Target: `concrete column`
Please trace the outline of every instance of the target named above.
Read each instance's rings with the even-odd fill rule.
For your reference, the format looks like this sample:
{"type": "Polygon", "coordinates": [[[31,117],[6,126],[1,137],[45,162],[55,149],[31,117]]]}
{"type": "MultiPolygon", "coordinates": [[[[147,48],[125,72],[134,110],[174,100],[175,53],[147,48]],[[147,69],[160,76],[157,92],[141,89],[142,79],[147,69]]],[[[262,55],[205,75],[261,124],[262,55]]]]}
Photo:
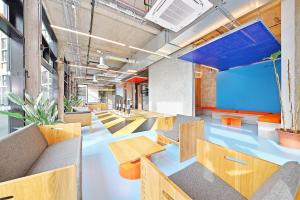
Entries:
{"type": "Polygon", "coordinates": [[[58,78],[58,118],[62,120],[63,120],[64,114],[64,63],[60,61],[57,66],[58,78]]]}
{"type": "Polygon", "coordinates": [[[25,68],[27,70],[26,83],[26,90],[30,95],[35,96],[39,95],[41,83],[40,79],[41,73],[41,41],[42,36],[41,35],[42,11],[42,7],[41,0],[27,0],[23,2],[24,20],[24,26],[25,50],[24,54],[25,68]]]}
{"type": "Polygon", "coordinates": [[[282,6],[281,10],[282,22],[281,26],[282,32],[281,40],[282,48],[282,65],[281,80],[282,84],[283,106],[285,113],[284,117],[285,119],[286,128],[291,128],[292,124],[292,117],[290,113],[290,109],[294,113],[299,102],[298,101],[300,93],[300,0],[281,0],[282,6]],[[288,82],[289,77],[288,68],[288,61],[290,64],[290,89],[288,82]],[[289,90],[291,91],[289,94],[289,90]]]}

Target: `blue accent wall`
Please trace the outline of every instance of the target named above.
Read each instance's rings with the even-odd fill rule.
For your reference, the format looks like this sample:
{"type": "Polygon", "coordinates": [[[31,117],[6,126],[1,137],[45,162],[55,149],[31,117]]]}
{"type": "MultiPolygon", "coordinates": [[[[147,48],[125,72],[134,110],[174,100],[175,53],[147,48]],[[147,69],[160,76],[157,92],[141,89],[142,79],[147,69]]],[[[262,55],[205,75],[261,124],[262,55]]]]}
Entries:
{"type": "MultiPolygon", "coordinates": [[[[225,71],[219,72],[217,75],[217,83],[216,100],[217,108],[222,109],[246,110],[251,111],[271,112],[274,113],[280,112],[280,104],[278,91],[272,62],[266,62],[235,68],[225,71]]],[[[281,64],[280,59],[277,63],[278,74],[280,74],[281,70],[281,64]]]]}

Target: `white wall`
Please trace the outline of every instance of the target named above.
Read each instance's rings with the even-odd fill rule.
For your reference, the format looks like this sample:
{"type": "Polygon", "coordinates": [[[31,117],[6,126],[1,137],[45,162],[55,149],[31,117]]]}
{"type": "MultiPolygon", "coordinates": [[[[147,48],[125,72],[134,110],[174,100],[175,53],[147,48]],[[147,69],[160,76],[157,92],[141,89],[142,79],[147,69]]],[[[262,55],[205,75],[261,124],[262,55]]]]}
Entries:
{"type": "Polygon", "coordinates": [[[99,97],[98,99],[99,94],[98,90],[99,91],[98,87],[94,87],[88,86],[88,103],[99,102],[99,97]]]}
{"type": "Polygon", "coordinates": [[[171,59],[164,59],[154,64],[149,67],[149,110],[155,112],[173,115],[180,114],[190,115],[190,116],[194,114],[194,81],[193,64],[173,58],[171,59]]]}

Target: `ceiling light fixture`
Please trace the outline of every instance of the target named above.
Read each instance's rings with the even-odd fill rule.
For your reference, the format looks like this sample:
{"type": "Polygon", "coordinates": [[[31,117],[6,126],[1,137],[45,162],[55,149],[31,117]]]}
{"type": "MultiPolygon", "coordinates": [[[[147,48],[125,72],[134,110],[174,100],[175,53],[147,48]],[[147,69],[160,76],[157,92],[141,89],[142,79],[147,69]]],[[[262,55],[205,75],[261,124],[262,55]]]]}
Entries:
{"type": "Polygon", "coordinates": [[[127,72],[134,73],[138,72],[137,71],[137,70],[130,69],[128,70],[127,71],[127,72]]]}
{"type": "Polygon", "coordinates": [[[151,51],[139,48],[133,46],[129,46],[129,48],[133,49],[147,53],[156,55],[164,57],[169,59],[172,57],[159,53],[158,53],[151,51]]]}
{"type": "Polygon", "coordinates": [[[111,40],[101,37],[85,33],[70,29],[54,25],[51,25],[52,28],[68,32],[74,33],[80,35],[89,37],[103,41],[114,44],[121,46],[126,46],[125,44],[121,43],[111,40]]]}
{"type": "Polygon", "coordinates": [[[96,70],[110,72],[123,74],[130,75],[136,75],[135,73],[125,72],[117,71],[113,70],[109,70],[92,67],[88,66],[77,65],[71,64],[67,66],[79,68],[84,68],[96,70]]]}
{"type": "Polygon", "coordinates": [[[100,56],[99,63],[97,66],[97,68],[103,69],[107,69],[110,67],[105,64],[103,56],[100,56]]]}

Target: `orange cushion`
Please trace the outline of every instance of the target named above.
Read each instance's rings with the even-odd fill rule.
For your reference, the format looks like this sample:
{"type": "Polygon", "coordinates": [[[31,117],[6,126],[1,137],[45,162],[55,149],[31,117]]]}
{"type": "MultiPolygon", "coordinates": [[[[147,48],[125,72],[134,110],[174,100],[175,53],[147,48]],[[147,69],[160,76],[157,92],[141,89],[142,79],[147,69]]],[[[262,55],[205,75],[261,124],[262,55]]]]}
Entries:
{"type": "Polygon", "coordinates": [[[248,111],[238,110],[238,113],[242,114],[246,114],[259,115],[266,115],[271,114],[273,113],[266,112],[262,112],[252,111],[248,111]]]}
{"type": "Polygon", "coordinates": [[[237,111],[236,110],[222,109],[215,109],[214,112],[218,112],[227,113],[237,113],[237,111]]]}
{"type": "Polygon", "coordinates": [[[276,123],[281,123],[281,114],[279,113],[275,113],[277,114],[270,114],[259,117],[258,120],[259,122],[263,122],[276,123]]]}
{"type": "Polygon", "coordinates": [[[215,107],[210,107],[208,106],[200,107],[199,106],[194,109],[199,110],[214,110],[217,108],[215,107]]]}

